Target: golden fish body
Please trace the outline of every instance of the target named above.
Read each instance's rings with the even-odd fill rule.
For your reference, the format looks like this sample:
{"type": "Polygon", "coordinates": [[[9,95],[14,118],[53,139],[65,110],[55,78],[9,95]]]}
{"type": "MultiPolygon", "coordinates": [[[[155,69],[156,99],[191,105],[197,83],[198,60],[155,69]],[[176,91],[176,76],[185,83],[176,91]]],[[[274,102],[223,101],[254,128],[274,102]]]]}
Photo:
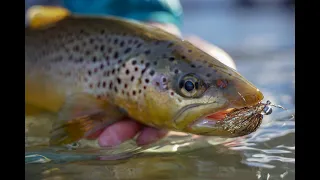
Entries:
{"type": "Polygon", "coordinates": [[[193,122],[216,112],[225,110],[229,108],[241,108],[254,105],[263,99],[262,93],[253,85],[235,71],[194,46],[188,42],[155,27],[114,17],[89,17],[70,15],[61,20],[41,28],[25,28],[25,78],[26,85],[25,98],[26,104],[57,113],[59,115],[53,130],[51,144],[66,144],[87,136],[94,131],[122,118],[128,116],[144,124],[155,127],[198,134],[209,134],[189,127],[193,122]]]}

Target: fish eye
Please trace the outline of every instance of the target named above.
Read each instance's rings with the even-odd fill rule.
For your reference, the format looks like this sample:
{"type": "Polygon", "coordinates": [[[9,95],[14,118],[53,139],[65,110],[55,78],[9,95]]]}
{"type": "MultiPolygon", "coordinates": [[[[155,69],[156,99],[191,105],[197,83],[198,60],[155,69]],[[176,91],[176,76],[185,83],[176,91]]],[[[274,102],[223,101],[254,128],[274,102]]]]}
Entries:
{"type": "Polygon", "coordinates": [[[201,95],[204,92],[205,88],[204,84],[196,75],[192,74],[186,74],[188,75],[184,75],[181,79],[180,77],[179,84],[179,94],[183,96],[184,97],[197,97],[201,95]]]}
{"type": "Polygon", "coordinates": [[[189,80],[187,80],[184,85],[184,89],[189,92],[192,92],[190,91],[194,90],[195,87],[193,82],[189,80]]]}

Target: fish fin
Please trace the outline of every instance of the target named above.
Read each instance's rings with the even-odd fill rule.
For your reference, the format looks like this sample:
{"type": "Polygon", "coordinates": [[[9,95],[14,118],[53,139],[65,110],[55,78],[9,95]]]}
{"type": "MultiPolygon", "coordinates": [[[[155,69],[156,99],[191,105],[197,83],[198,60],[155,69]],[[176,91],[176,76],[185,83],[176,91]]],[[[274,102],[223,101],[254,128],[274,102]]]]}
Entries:
{"type": "Polygon", "coordinates": [[[31,6],[33,7],[29,8],[26,14],[27,18],[29,22],[29,26],[36,29],[39,28],[45,28],[49,26],[54,24],[59,21],[62,20],[67,17],[71,14],[67,9],[61,7],[55,6],[31,6]]]}
{"type": "Polygon", "coordinates": [[[25,104],[25,116],[35,116],[42,113],[44,110],[45,112],[45,110],[29,104],[25,104]]]}
{"type": "Polygon", "coordinates": [[[45,77],[41,74],[34,76],[25,78],[25,101],[26,107],[25,105],[26,115],[27,115],[31,113],[31,115],[35,115],[43,110],[45,110],[49,112],[56,113],[58,112],[65,101],[65,93],[67,90],[67,85],[65,84],[59,83],[49,78],[45,77]]]}
{"type": "Polygon", "coordinates": [[[65,103],[59,112],[56,122],[54,122],[52,132],[51,130],[50,145],[63,145],[71,143],[79,140],[83,138],[87,137],[93,133],[111,124],[120,119],[125,115],[119,108],[104,101],[95,98],[88,94],[84,93],[80,93],[71,96],[67,98],[65,103]]]}

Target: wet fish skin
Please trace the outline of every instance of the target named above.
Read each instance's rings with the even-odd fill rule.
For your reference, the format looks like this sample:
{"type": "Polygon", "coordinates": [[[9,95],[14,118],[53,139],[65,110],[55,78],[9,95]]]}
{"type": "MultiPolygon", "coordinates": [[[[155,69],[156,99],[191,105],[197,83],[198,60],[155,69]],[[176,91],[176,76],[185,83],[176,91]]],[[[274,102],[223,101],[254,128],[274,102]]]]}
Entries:
{"type": "MultiPolygon", "coordinates": [[[[113,17],[95,17],[71,15],[42,29],[25,28],[25,51],[26,103],[59,114],[53,133],[52,144],[66,144],[87,136],[93,132],[127,116],[131,117],[144,124],[159,128],[185,132],[187,127],[196,120],[207,115],[230,108],[240,108],[256,104],[262,100],[263,96],[260,91],[237,72],[212,57],[194,46],[190,43],[155,27],[113,17]],[[182,82],[192,81],[194,89],[188,92],[182,82]]],[[[194,128],[191,133],[202,134],[201,130],[194,128]]]]}

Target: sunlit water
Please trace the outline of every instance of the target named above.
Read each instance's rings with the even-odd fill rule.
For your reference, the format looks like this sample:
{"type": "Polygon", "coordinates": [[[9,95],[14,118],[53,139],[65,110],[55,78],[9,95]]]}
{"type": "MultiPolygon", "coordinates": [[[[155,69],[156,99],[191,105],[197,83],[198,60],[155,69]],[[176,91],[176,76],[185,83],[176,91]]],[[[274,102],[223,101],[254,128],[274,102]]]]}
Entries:
{"type": "MultiPolygon", "coordinates": [[[[48,149],[44,147],[32,147],[26,148],[26,179],[93,179],[97,180],[102,179],[224,179],[244,180],[259,179],[267,180],[282,179],[293,180],[295,175],[295,135],[294,76],[294,48],[270,53],[249,55],[245,54],[231,54],[236,61],[239,72],[260,88],[265,93],[265,100],[269,100],[275,104],[280,104],[289,110],[285,111],[273,107],[274,112],[270,115],[265,117],[263,124],[256,132],[246,137],[231,139],[193,137],[186,135],[172,135],[151,146],[140,150],[131,141],[125,144],[128,153],[114,149],[99,150],[95,148],[91,148],[94,144],[81,143],[67,149],[48,149]],[[118,161],[113,158],[124,158],[118,161]],[[126,157],[133,154],[131,158],[126,157]]],[[[36,139],[40,142],[45,139],[36,139]]]]}

